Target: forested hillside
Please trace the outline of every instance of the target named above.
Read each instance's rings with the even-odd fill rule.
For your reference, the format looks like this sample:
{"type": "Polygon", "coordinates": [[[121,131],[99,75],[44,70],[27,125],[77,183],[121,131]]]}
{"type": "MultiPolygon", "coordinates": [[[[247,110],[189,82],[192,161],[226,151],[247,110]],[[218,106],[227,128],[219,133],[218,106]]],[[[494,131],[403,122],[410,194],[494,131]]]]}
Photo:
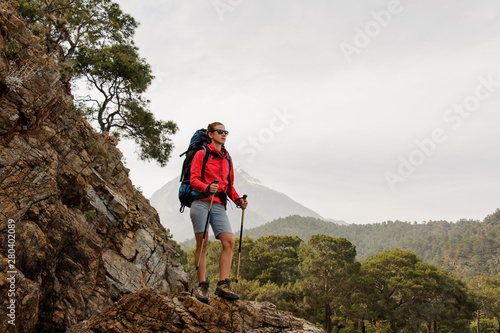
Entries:
{"type": "MultiPolygon", "coordinates": [[[[272,302],[282,309],[320,325],[328,332],[404,332],[425,330],[429,332],[470,332],[480,326],[481,332],[500,332],[500,269],[498,263],[500,244],[500,208],[482,221],[462,220],[453,223],[445,221],[431,221],[424,223],[392,221],[368,225],[339,225],[317,219],[294,216],[278,219],[260,227],[244,231],[241,247],[241,261],[236,263],[238,245],[235,250],[232,276],[236,278],[238,291],[243,299],[272,302]]],[[[216,284],[220,243],[212,240],[209,244],[207,259],[207,272],[216,284]]],[[[195,275],[194,250],[181,251],[183,265],[193,280],[195,275]]]]}
{"type": "Polygon", "coordinates": [[[442,228],[447,232],[438,233],[420,238],[412,239],[402,242],[401,248],[413,251],[424,261],[435,264],[440,267],[451,272],[464,279],[468,280],[475,276],[483,274],[493,276],[500,274],[500,208],[495,213],[486,217],[483,222],[460,221],[456,223],[449,223],[442,228]]]}
{"type": "MultiPolygon", "coordinates": [[[[264,236],[255,240],[249,237],[243,237],[241,245],[241,259],[236,247],[233,254],[234,262],[231,275],[235,282],[235,287],[242,299],[271,302],[279,308],[323,327],[326,332],[434,332],[475,332],[479,324],[481,332],[498,332],[499,322],[500,274],[496,276],[478,275],[466,282],[448,271],[421,260],[414,252],[396,248],[384,251],[368,258],[361,263],[356,258],[356,246],[344,237],[334,237],[322,234],[313,236],[306,242],[297,236],[264,236]]],[[[220,241],[213,241],[208,244],[207,271],[211,284],[218,283],[218,259],[221,250],[220,241]]],[[[194,248],[182,254],[182,262],[191,279],[195,280],[194,248]]]]}
{"type": "Polygon", "coordinates": [[[480,274],[494,276],[500,273],[500,208],[494,213],[488,216],[483,221],[467,220],[461,220],[456,222],[438,221],[430,221],[422,223],[395,221],[387,221],[379,224],[357,225],[339,225],[317,219],[297,216],[291,216],[275,220],[263,226],[252,229],[246,230],[244,235],[256,239],[268,235],[298,236],[306,243],[313,235],[320,234],[346,238],[356,246],[357,254],[357,260],[361,262],[374,255],[383,251],[398,248],[414,252],[425,262],[430,263],[449,271],[466,280],[480,274]]]}

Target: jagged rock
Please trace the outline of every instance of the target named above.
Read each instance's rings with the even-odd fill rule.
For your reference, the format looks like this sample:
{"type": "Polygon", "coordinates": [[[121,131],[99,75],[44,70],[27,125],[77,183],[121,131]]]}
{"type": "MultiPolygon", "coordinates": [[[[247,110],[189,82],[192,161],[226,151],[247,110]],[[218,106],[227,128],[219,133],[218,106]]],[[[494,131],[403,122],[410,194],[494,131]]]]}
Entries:
{"type": "Polygon", "coordinates": [[[273,304],[266,302],[227,301],[212,294],[208,305],[196,300],[187,293],[177,293],[169,295],[160,291],[147,288],[136,293],[124,296],[121,300],[109,306],[98,315],[71,328],[67,333],[117,332],[217,332],[221,333],[228,332],[322,332],[303,320],[294,317],[290,314],[276,309],[273,304]]]}
{"type": "Polygon", "coordinates": [[[269,332],[303,330],[307,324],[266,304],[243,302],[228,303],[214,298],[209,305],[204,305],[181,293],[189,289],[187,276],[180,263],[179,255],[160,222],[156,211],[130,181],[127,168],[121,162],[122,154],[116,147],[116,139],[106,134],[97,134],[86,121],[71,113],[72,98],[69,85],[63,82],[54,60],[28,31],[23,20],[17,14],[18,2],[2,0],[0,4],[0,161],[0,259],[0,332],[84,332],[102,331],[119,332],[188,331],[236,332],[243,331],[269,332]],[[6,53],[8,44],[14,41],[20,45],[15,54],[6,53]],[[14,315],[15,326],[4,319],[14,315]],[[14,314],[7,306],[15,301],[14,314]]]}
{"type": "MultiPolygon", "coordinates": [[[[132,293],[149,286],[167,292],[186,290],[188,281],[173,245],[167,240],[166,231],[160,224],[157,213],[140,193],[134,189],[128,177],[128,171],[120,161],[122,156],[115,146],[117,141],[106,135],[95,133],[87,122],[69,113],[72,98],[68,86],[62,82],[54,60],[45,53],[37,38],[30,35],[23,22],[17,15],[15,2],[3,2],[0,6],[0,52],[0,135],[0,208],[0,225],[2,249],[7,249],[7,220],[15,220],[15,266],[9,269],[7,252],[0,253],[0,292],[6,296],[9,285],[7,278],[14,275],[16,279],[16,328],[18,332],[47,331],[63,331],[82,320],[86,319],[125,294],[132,293]],[[15,57],[5,55],[7,43],[16,40],[22,47],[15,57]]],[[[6,319],[5,306],[10,300],[2,296],[1,316],[6,319]]],[[[0,332],[12,328],[3,319],[0,324],[0,332]]]]}

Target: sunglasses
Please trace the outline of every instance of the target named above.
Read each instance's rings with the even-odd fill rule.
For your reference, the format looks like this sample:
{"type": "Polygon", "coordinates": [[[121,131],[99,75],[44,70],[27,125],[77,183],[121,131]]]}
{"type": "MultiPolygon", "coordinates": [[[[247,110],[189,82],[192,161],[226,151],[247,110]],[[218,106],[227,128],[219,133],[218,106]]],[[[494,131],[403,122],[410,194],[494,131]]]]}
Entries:
{"type": "Polygon", "coordinates": [[[228,135],[229,132],[227,130],[217,129],[210,132],[216,132],[221,135],[223,134],[228,135]]]}

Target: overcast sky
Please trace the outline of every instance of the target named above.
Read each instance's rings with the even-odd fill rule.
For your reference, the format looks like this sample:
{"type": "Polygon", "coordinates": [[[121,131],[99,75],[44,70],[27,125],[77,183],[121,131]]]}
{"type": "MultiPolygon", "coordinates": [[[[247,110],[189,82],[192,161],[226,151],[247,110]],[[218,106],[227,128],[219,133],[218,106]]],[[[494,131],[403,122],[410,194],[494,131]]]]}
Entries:
{"type": "Polygon", "coordinates": [[[185,150],[193,132],[213,121],[222,121],[230,133],[226,144],[235,163],[267,186],[284,193],[327,218],[340,219],[350,223],[375,223],[396,219],[407,221],[482,219],[500,207],[500,7],[498,0],[418,0],[349,1],[203,0],[184,1],[178,0],[119,0],[120,7],[140,22],[135,39],[141,54],[151,65],[156,78],[147,94],[154,114],[158,119],[175,121],[181,130],[172,138],[176,146],[168,167],[137,161],[132,144],[120,143],[133,182],[148,197],[166,183],[179,175],[182,159],[177,156],[185,150]]]}

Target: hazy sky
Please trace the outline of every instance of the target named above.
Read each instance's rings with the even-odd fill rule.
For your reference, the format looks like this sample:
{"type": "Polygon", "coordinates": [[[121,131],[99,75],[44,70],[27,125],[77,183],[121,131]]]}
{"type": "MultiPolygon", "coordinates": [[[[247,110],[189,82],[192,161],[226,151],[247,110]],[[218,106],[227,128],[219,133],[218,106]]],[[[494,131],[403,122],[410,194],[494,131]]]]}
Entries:
{"type": "Polygon", "coordinates": [[[341,219],[351,223],[373,223],[388,220],[423,221],[443,219],[453,221],[463,218],[482,219],[500,207],[500,6],[497,0],[444,0],[440,1],[420,0],[358,1],[190,0],[119,0],[120,7],[140,22],[135,39],[141,54],[151,65],[156,78],[147,95],[156,118],[176,121],[181,130],[173,138],[176,147],[168,167],[137,161],[132,144],[120,143],[134,183],[149,197],[164,184],[179,175],[182,159],[178,157],[185,149],[193,132],[213,121],[222,121],[230,132],[226,145],[235,163],[266,185],[284,193],[327,218],[341,219]]]}

